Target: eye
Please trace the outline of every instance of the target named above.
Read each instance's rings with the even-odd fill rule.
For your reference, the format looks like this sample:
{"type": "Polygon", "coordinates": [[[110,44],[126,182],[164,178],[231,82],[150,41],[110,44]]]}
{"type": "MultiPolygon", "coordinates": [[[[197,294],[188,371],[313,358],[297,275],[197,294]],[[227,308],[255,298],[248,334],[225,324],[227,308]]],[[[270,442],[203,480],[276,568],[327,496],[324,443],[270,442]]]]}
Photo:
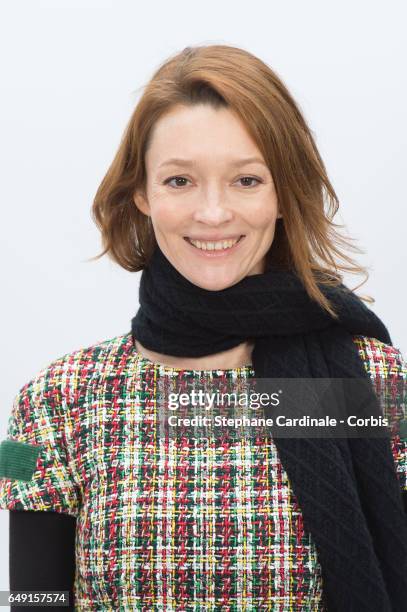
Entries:
{"type": "MultiPolygon", "coordinates": [[[[262,181],[259,179],[255,177],[247,176],[246,176],[239,178],[238,181],[246,180],[253,181],[257,181],[257,184],[260,184],[262,181]]],[[[258,185],[245,185],[245,187],[255,187],[258,185]]]]}
{"type": "MultiPolygon", "coordinates": [[[[177,180],[185,181],[189,180],[184,177],[180,176],[172,176],[174,177],[170,177],[164,180],[164,185],[169,184],[174,180],[179,181],[177,180]]],[[[185,185],[180,185],[174,186],[176,185],[170,185],[171,187],[176,188],[176,189],[181,187],[181,188],[185,185]]]]}

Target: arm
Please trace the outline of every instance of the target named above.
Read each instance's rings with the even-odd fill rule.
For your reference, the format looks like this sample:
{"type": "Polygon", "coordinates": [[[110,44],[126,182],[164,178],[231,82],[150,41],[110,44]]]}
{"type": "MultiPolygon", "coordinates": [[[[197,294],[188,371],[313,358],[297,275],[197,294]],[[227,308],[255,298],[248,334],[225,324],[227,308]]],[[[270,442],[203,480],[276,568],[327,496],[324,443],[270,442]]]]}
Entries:
{"type": "MultiPolygon", "coordinates": [[[[10,590],[60,590],[69,591],[70,605],[66,607],[53,606],[35,607],[46,612],[66,610],[74,610],[73,590],[75,575],[75,547],[76,517],[52,511],[9,510],[9,546],[10,590]]],[[[27,610],[27,607],[11,605],[10,610],[16,612],[27,610]]]]}

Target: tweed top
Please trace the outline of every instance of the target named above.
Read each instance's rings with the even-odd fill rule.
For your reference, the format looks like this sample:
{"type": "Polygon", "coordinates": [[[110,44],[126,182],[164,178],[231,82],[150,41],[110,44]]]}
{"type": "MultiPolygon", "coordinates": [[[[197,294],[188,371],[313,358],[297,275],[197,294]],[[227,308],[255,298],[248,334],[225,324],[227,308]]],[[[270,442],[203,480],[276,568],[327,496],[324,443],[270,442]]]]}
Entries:
{"type": "MultiPolygon", "coordinates": [[[[75,610],[138,610],[171,611],[210,610],[245,611],[272,610],[276,612],[323,611],[323,581],[316,548],[303,523],[302,513],[271,437],[261,440],[246,438],[216,445],[200,440],[174,440],[158,437],[155,424],[157,382],[164,378],[237,380],[255,376],[251,366],[224,370],[189,370],[160,365],[142,356],[134,347],[130,332],[57,358],[23,386],[15,397],[6,436],[0,446],[0,508],[67,513],[77,518],[76,545],[75,610]]],[[[354,336],[354,341],[374,386],[407,380],[407,366],[399,350],[370,337],[354,336]]],[[[396,423],[390,440],[401,488],[407,491],[407,443],[405,421],[396,423]]]]}

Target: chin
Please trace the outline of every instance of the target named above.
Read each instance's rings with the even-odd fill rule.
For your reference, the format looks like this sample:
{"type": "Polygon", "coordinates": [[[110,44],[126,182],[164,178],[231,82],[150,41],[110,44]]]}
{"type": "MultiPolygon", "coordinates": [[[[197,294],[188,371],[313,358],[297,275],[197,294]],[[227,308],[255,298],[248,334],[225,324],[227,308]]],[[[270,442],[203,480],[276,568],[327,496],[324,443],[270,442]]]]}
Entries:
{"type": "Polygon", "coordinates": [[[221,276],[215,274],[211,274],[206,277],[201,271],[197,273],[189,274],[183,274],[189,281],[203,289],[210,291],[219,291],[227,288],[234,285],[240,281],[244,277],[240,274],[235,276],[228,275],[227,277],[221,276]]]}

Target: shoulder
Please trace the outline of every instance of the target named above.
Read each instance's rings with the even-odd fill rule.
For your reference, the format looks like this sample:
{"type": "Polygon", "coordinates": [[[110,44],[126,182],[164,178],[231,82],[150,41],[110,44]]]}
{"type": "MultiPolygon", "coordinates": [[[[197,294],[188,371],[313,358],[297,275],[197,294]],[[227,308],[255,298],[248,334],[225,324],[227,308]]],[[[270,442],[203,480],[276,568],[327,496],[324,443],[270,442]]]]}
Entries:
{"type": "Polygon", "coordinates": [[[393,346],[371,337],[356,335],[353,339],[366,369],[372,378],[387,379],[407,380],[407,364],[399,348],[393,346]]]}
{"type": "Polygon", "coordinates": [[[19,389],[15,401],[29,400],[33,402],[37,399],[46,400],[56,399],[69,401],[77,399],[88,386],[109,375],[120,376],[127,364],[127,357],[132,349],[131,333],[126,333],[64,354],[50,362],[40,370],[19,389]]]}

